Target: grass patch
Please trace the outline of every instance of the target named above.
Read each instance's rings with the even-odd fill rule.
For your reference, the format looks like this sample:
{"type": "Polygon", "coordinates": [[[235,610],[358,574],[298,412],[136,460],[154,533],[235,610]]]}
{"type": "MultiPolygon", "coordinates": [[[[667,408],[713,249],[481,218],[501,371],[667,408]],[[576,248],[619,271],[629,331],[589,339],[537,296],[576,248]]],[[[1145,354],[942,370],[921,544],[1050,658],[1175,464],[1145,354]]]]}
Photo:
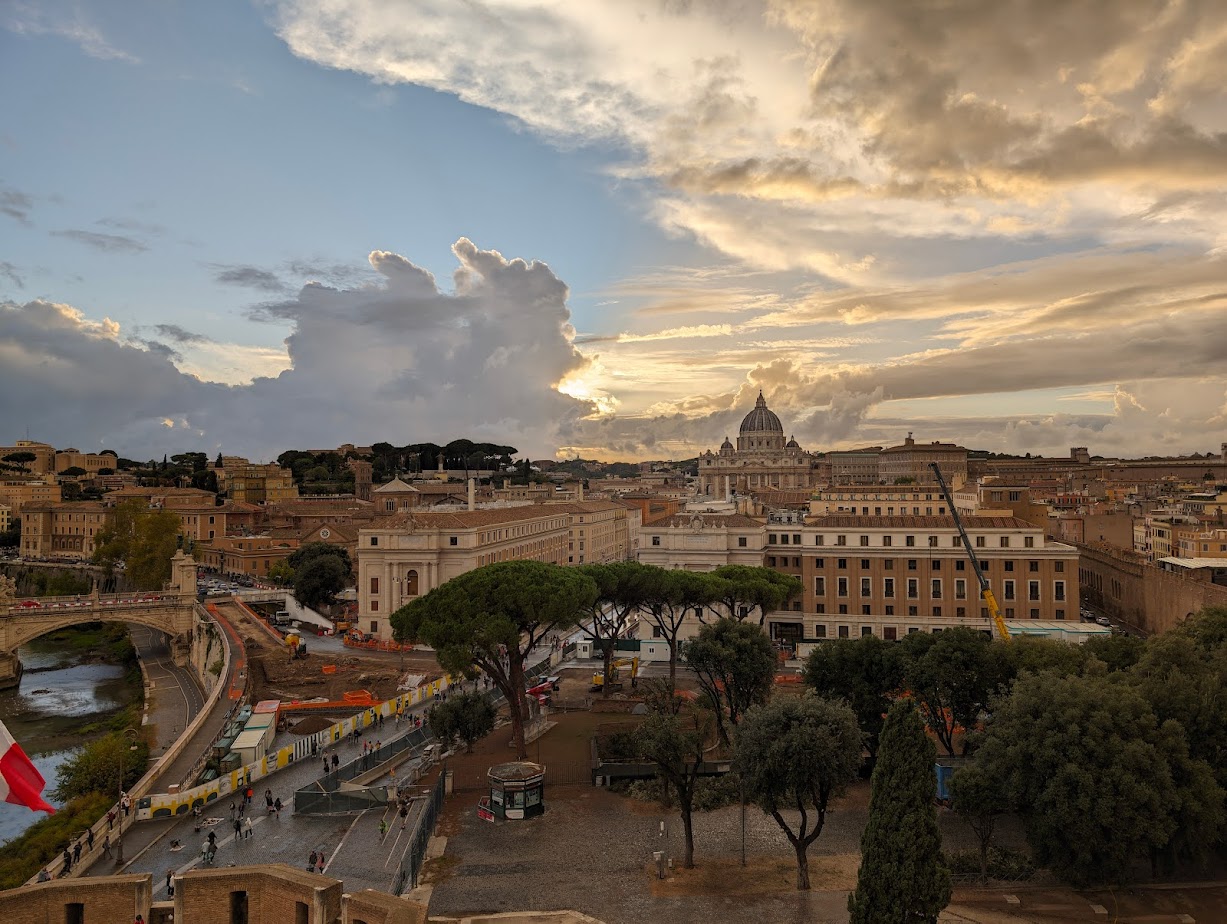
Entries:
{"type": "Polygon", "coordinates": [[[0,849],[0,890],[18,887],[37,874],[42,867],[56,858],[106,812],[113,803],[113,796],[101,793],[92,793],[72,800],[54,814],[37,822],[21,835],[0,849]]]}

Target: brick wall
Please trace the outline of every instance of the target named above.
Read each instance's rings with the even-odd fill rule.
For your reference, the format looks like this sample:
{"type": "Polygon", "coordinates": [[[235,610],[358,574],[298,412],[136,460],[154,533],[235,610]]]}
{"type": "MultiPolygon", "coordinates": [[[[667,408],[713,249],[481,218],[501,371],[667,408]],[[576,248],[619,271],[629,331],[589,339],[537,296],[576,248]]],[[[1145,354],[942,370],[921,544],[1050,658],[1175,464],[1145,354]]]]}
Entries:
{"type": "Polygon", "coordinates": [[[0,920],[7,924],[63,924],[71,920],[67,909],[70,904],[81,904],[80,924],[130,924],[138,913],[149,921],[152,877],[147,874],[97,878],[59,880],[0,892],[0,920]]]}
{"type": "Polygon", "coordinates": [[[334,924],[340,919],[342,886],[338,880],[297,870],[283,863],[241,868],[191,871],[176,879],[175,920],[194,924],[232,924],[234,904],[245,900],[248,924],[334,924]]]}
{"type": "Polygon", "coordinates": [[[344,895],[342,899],[342,924],[426,924],[426,906],[372,890],[364,890],[358,893],[344,895]]]}

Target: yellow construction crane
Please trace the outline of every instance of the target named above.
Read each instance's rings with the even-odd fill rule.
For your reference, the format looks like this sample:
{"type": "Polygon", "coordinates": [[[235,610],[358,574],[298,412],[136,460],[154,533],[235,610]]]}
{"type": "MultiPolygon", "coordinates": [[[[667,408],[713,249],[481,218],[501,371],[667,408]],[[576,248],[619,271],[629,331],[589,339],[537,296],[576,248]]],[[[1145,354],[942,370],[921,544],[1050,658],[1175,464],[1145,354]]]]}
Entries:
{"type": "Polygon", "coordinates": [[[999,608],[988,579],[984,572],[962,523],[949,488],[937,463],[931,461],[930,466],[934,473],[952,516],[979,583],[981,596],[1002,640],[1009,642],[1010,633],[999,608]]]}

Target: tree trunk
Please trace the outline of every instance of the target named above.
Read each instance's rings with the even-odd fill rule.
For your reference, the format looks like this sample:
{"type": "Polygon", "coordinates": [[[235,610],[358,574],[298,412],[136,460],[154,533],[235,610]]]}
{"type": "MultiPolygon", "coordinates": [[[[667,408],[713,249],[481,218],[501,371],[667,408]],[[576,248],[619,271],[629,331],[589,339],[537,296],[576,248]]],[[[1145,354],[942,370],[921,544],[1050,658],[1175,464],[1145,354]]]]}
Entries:
{"type": "Polygon", "coordinates": [[[692,822],[692,798],[679,799],[681,806],[681,812],[684,836],[684,855],[683,866],[687,869],[694,869],[694,846],[692,822]]]}
{"type": "Polygon", "coordinates": [[[613,651],[614,645],[612,640],[607,642],[602,642],[604,659],[603,664],[603,682],[601,691],[602,695],[608,695],[610,682],[610,674],[613,658],[613,651]]]}
{"type": "Polygon", "coordinates": [[[670,644],[669,677],[669,688],[672,695],[676,690],[677,651],[677,642],[675,637],[670,644]]]}
{"type": "Polygon", "coordinates": [[[807,845],[803,839],[798,839],[794,846],[797,859],[797,889],[800,891],[805,891],[811,888],[808,870],[807,845]]]}
{"type": "Polygon", "coordinates": [[[527,749],[525,739],[524,719],[525,715],[525,693],[523,677],[523,665],[519,659],[512,657],[510,661],[509,678],[512,695],[508,697],[509,711],[513,729],[513,741],[516,747],[517,759],[522,761],[527,759],[527,749]]]}

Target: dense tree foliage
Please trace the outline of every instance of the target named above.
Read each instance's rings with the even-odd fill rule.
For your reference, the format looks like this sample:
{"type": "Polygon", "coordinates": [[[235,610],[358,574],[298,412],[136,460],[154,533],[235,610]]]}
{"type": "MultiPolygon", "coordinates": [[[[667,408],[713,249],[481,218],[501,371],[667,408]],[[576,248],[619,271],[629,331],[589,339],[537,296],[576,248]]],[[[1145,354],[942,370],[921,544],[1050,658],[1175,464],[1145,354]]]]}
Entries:
{"type": "Polygon", "coordinates": [[[598,595],[584,615],[584,622],[601,652],[603,663],[603,678],[609,678],[617,640],[625,633],[631,617],[645,602],[653,575],[653,569],[633,561],[585,565],[578,569],[592,580],[598,589],[598,595]]]}
{"type": "Polygon", "coordinates": [[[941,856],[941,839],[933,804],[935,750],[911,700],[901,699],[892,706],[883,728],[879,756],[872,776],[869,817],[861,839],[861,863],[855,892],[848,898],[852,924],[882,924],[886,922],[915,922],[919,924],[934,924],[951,897],[951,878],[941,856]]]}
{"type": "Polygon", "coordinates": [[[808,848],[822,833],[830,801],[856,778],[861,761],[862,743],[855,716],[847,705],[810,694],[800,697],[781,698],[749,709],[736,732],[733,767],[742,780],[746,798],[774,818],[795,849],[798,870],[797,889],[810,889],[807,856],[808,848]],[[783,813],[796,811],[797,817],[795,830],[783,813]]]}
{"type": "Polygon", "coordinates": [[[997,820],[1008,811],[1008,800],[1003,781],[990,775],[981,764],[973,762],[957,769],[949,782],[953,810],[965,819],[977,837],[980,853],[980,874],[982,879],[987,879],[989,853],[997,820]]]}
{"type": "Polygon", "coordinates": [[[680,649],[678,637],[687,615],[698,616],[714,599],[715,585],[708,575],[681,569],[671,570],[654,568],[649,575],[644,593],[643,608],[661,638],[666,640],[670,651],[669,668],[670,688],[676,688],[676,670],[680,649]]]}
{"type": "Polygon", "coordinates": [[[352,563],[347,549],[343,546],[325,542],[311,542],[299,547],[288,558],[288,564],[296,571],[309,561],[322,557],[335,557],[341,562],[347,571],[352,571],[352,563]]]}
{"type": "Polygon", "coordinates": [[[723,618],[713,624],[701,626],[698,636],[684,645],[684,659],[695,673],[700,688],[713,704],[719,738],[727,744],[731,740],[724,720],[726,716],[731,725],[736,726],[744,713],[752,706],[766,702],[771,693],[777,662],[776,652],[763,630],[754,624],[723,618]]]}
{"type": "Polygon", "coordinates": [[[1190,853],[1195,844],[1211,844],[1223,819],[1223,794],[1205,761],[1191,760],[1183,728],[1174,720],[1161,723],[1137,688],[1113,677],[1095,674],[1079,677],[1023,674],[1011,694],[999,701],[975,756],[975,763],[989,778],[1000,781],[1011,809],[1023,818],[1035,859],[1076,885],[1126,882],[1135,862],[1169,852],[1190,853]]]}
{"type": "Polygon", "coordinates": [[[726,565],[715,569],[708,574],[714,583],[712,591],[712,604],[718,604],[723,611],[723,615],[734,620],[747,620],[763,626],[767,613],[783,608],[790,598],[801,593],[803,589],[799,578],[779,572],[772,568],[738,565],[726,565]]]}
{"type": "Polygon", "coordinates": [[[126,791],[143,775],[148,761],[149,747],[142,737],[132,740],[116,731],[88,743],[68,757],[56,770],[56,785],[53,792],[55,798],[62,801],[97,792],[106,794],[113,798],[119,793],[122,767],[122,788],[126,791]]]}
{"type": "Polygon", "coordinates": [[[803,676],[806,684],[819,695],[834,699],[842,699],[853,709],[871,759],[876,755],[885,715],[902,682],[903,664],[901,648],[876,636],[865,636],[857,639],[837,639],[817,646],[806,660],[803,676]]]}
{"type": "MultiPolygon", "coordinates": [[[[956,754],[956,736],[962,731],[971,731],[976,728],[992,697],[1008,685],[1011,671],[1005,646],[994,642],[988,635],[969,628],[959,627],[936,634],[917,633],[906,636],[902,643],[904,662],[903,685],[915,699],[924,720],[948,754],[956,754]]],[[[962,753],[968,753],[968,740],[964,737],[961,746],[962,753]]]]}
{"type": "Polygon", "coordinates": [[[449,745],[458,738],[466,744],[466,753],[472,753],[473,744],[494,729],[496,712],[486,696],[474,691],[450,696],[447,700],[434,706],[428,711],[427,718],[432,733],[442,742],[449,745]]]}
{"type": "Polygon", "coordinates": [[[110,569],[122,561],[125,565],[125,575],[134,588],[141,590],[160,590],[171,577],[171,561],[178,547],[180,528],[180,521],[177,515],[166,509],[148,507],[143,500],[133,499],[122,502],[110,511],[103,526],[95,535],[94,563],[110,569]]]}
{"type": "Polygon", "coordinates": [[[330,606],[336,602],[337,595],[352,583],[351,573],[339,556],[321,555],[306,560],[294,570],[292,585],[294,597],[303,606],[317,610],[330,606]]]}
{"type": "Polygon", "coordinates": [[[527,654],[550,633],[575,628],[582,613],[590,608],[599,591],[593,581],[576,569],[525,560],[494,563],[457,576],[396,611],[390,618],[397,640],[424,641],[434,649],[440,665],[449,672],[470,675],[479,667],[507,697],[518,759],[525,759],[524,723],[527,713],[524,670],[527,654]]]}

